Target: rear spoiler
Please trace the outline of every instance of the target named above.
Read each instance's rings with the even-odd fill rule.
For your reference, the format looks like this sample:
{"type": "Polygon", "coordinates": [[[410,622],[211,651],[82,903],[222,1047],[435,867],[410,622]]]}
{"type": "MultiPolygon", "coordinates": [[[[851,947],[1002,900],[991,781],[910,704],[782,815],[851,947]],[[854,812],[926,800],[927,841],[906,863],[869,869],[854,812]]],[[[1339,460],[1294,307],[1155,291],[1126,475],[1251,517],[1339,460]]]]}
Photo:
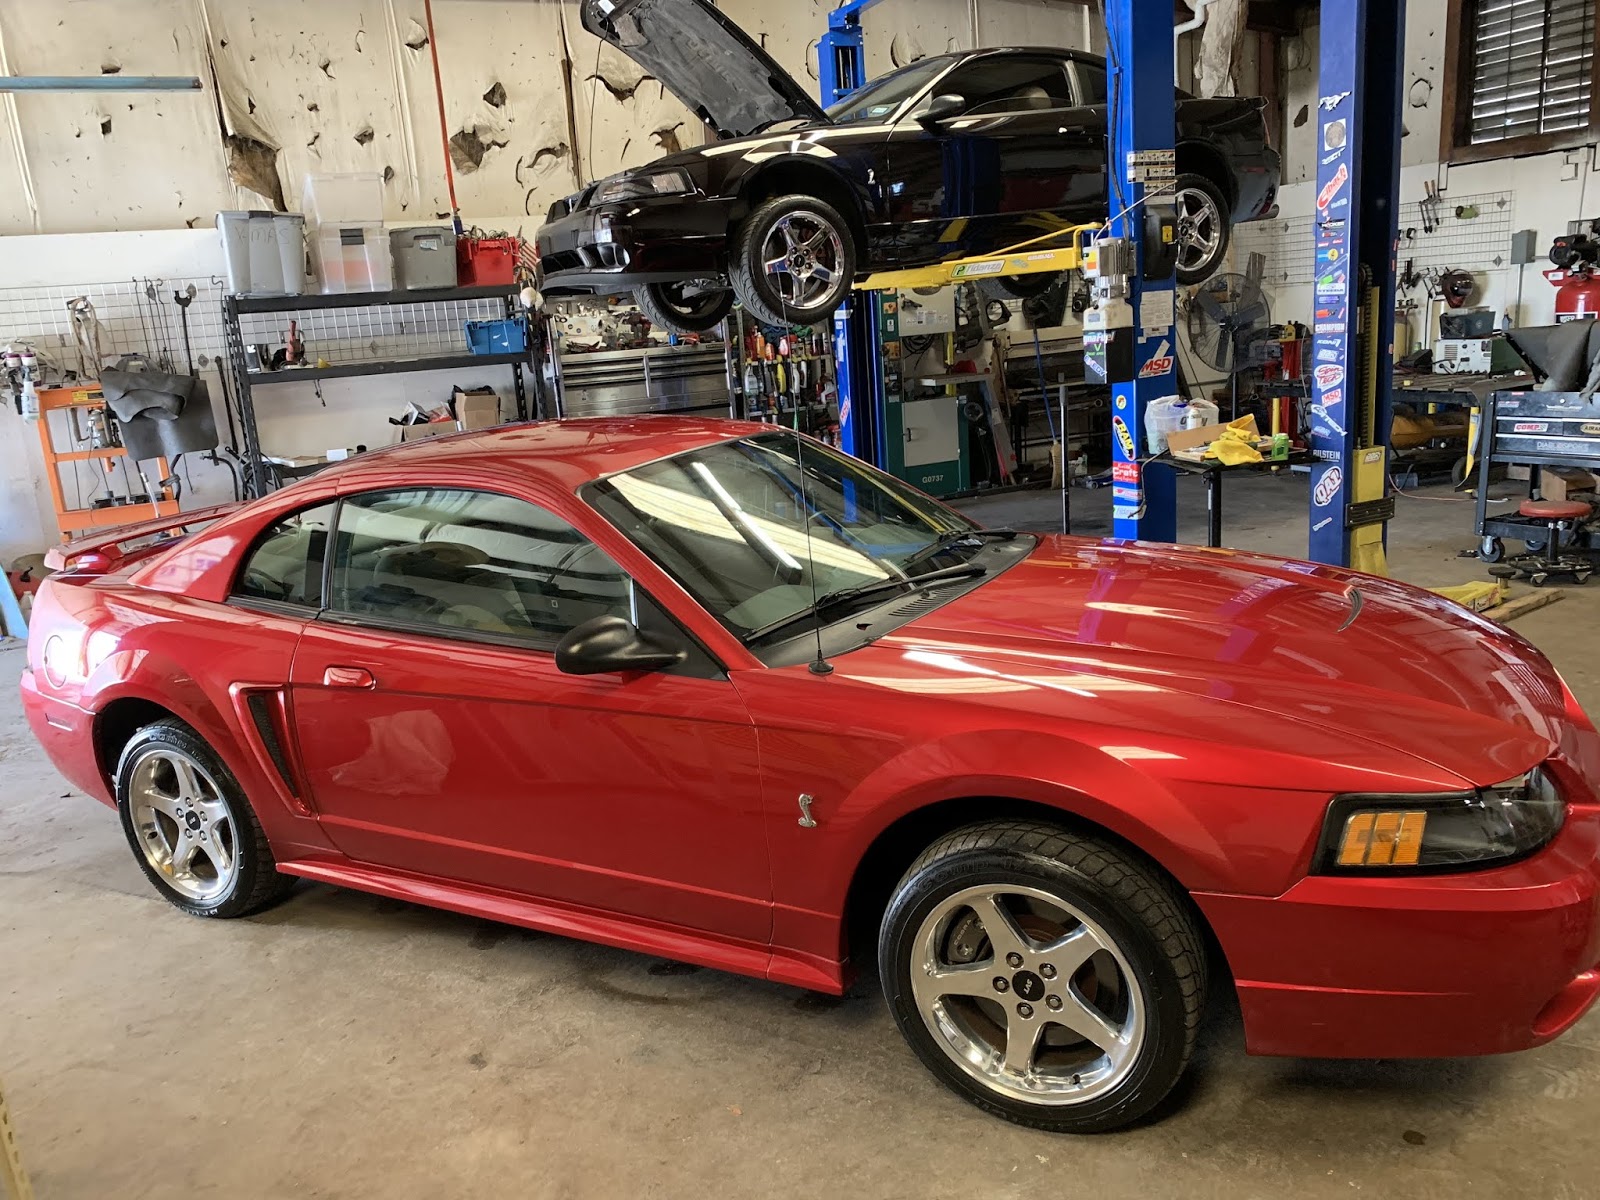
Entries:
{"type": "Polygon", "coordinates": [[[195,527],[213,522],[243,507],[243,502],[232,502],[102,531],[50,548],[45,555],[46,568],[54,572],[108,573],[139,552],[148,550],[184,536],[195,527]],[[129,543],[155,538],[155,544],[129,547],[129,543]],[[160,538],[162,534],[176,534],[175,538],[160,538]]]}

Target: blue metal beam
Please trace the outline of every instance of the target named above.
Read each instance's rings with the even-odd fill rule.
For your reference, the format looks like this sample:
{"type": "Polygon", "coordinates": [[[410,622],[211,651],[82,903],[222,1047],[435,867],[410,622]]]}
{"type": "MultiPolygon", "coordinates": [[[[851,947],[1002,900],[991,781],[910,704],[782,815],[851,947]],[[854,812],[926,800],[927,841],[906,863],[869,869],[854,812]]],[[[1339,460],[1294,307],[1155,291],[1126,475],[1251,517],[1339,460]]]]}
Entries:
{"type": "Polygon", "coordinates": [[[866,83],[865,66],[864,34],[860,22],[861,15],[882,0],[850,0],[828,13],[828,29],[820,40],[818,48],[819,86],[823,107],[830,107],[866,83]]]}
{"type": "Polygon", "coordinates": [[[195,77],[174,77],[101,75],[84,77],[66,76],[0,76],[0,92],[122,92],[145,91],[201,91],[201,81],[195,77]]]}
{"type": "Polygon", "coordinates": [[[1316,561],[1384,573],[1384,525],[1368,519],[1388,494],[1386,455],[1392,426],[1391,383],[1405,20],[1405,0],[1351,0],[1339,5],[1324,4],[1321,16],[1315,229],[1313,451],[1320,462],[1313,468],[1308,557],[1316,561]]]}
{"type": "Polygon", "coordinates": [[[1133,313],[1132,328],[1099,335],[1126,344],[1107,356],[1113,399],[1113,533],[1119,538],[1172,542],[1176,537],[1176,474],[1166,467],[1145,471],[1139,461],[1145,457],[1145,414],[1152,400],[1177,392],[1174,322],[1174,278],[1170,267],[1163,278],[1145,279],[1147,213],[1162,205],[1171,210],[1170,188],[1136,182],[1135,158],[1148,162],[1152,152],[1172,153],[1175,139],[1173,14],[1171,6],[1143,0],[1108,0],[1105,6],[1110,97],[1108,178],[1111,219],[1110,236],[1130,239],[1135,244],[1137,265],[1128,298],[1133,313]]]}

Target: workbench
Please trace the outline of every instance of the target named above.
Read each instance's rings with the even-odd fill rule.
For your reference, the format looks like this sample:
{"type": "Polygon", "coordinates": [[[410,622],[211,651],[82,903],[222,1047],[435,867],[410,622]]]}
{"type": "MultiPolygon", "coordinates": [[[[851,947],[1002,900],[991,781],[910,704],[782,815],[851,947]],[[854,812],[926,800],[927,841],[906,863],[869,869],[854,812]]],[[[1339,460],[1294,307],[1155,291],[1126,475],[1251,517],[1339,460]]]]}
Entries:
{"type": "Polygon", "coordinates": [[[1248,472],[1261,473],[1270,469],[1306,465],[1315,461],[1314,456],[1307,450],[1295,450],[1285,459],[1266,459],[1257,463],[1244,463],[1230,466],[1216,460],[1200,461],[1177,457],[1168,452],[1146,461],[1143,467],[1162,466],[1183,473],[1202,477],[1205,483],[1208,521],[1206,546],[1217,549],[1222,543],[1222,477],[1229,472],[1248,472]]]}

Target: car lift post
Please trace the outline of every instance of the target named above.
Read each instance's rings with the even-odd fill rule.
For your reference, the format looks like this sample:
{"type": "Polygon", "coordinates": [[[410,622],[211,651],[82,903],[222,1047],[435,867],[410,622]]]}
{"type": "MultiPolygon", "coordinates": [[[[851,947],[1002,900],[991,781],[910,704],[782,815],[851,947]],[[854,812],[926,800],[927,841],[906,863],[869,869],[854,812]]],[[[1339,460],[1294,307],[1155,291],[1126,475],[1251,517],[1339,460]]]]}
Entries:
{"type": "MultiPolygon", "coordinates": [[[[1113,281],[1127,304],[1101,302],[1085,316],[1085,367],[1111,384],[1113,400],[1113,535],[1118,538],[1168,542],[1176,539],[1176,472],[1164,469],[1144,473],[1145,413],[1153,399],[1176,392],[1174,325],[1175,220],[1171,186],[1175,178],[1174,34],[1171,7],[1143,0],[1109,0],[1105,5],[1110,103],[1108,182],[1111,220],[1108,235],[1132,250],[1127,273],[1113,281]]],[[[1099,294],[1104,294],[1106,257],[1102,257],[1099,294]]]]}
{"type": "Polygon", "coordinates": [[[1315,561],[1386,575],[1386,523],[1394,514],[1394,497],[1388,488],[1387,449],[1392,423],[1391,397],[1405,12],[1405,0],[1352,0],[1322,7],[1315,230],[1313,453],[1319,461],[1312,467],[1308,557],[1315,561]]]}

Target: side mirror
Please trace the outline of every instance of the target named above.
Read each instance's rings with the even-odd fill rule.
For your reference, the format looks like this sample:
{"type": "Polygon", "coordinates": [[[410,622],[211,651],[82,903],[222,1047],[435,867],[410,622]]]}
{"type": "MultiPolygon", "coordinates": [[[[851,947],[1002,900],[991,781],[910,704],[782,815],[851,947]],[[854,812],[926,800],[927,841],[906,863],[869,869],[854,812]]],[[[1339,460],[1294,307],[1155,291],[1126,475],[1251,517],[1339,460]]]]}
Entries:
{"type": "Polygon", "coordinates": [[[664,638],[643,633],[630,622],[618,616],[608,615],[594,618],[570,630],[557,645],[555,652],[556,666],[564,673],[581,676],[616,672],[657,671],[676,665],[687,658],[687,649],[664,638]]]}
{"type": "Polygon", "coordinates": [[[950,118],[960,115],[967,106],[966,98],[958,94],[948,93],[934,96],[928,101],[925,109],[917,115],[916,119],[926,127],[933,127],[950,118]]]}

